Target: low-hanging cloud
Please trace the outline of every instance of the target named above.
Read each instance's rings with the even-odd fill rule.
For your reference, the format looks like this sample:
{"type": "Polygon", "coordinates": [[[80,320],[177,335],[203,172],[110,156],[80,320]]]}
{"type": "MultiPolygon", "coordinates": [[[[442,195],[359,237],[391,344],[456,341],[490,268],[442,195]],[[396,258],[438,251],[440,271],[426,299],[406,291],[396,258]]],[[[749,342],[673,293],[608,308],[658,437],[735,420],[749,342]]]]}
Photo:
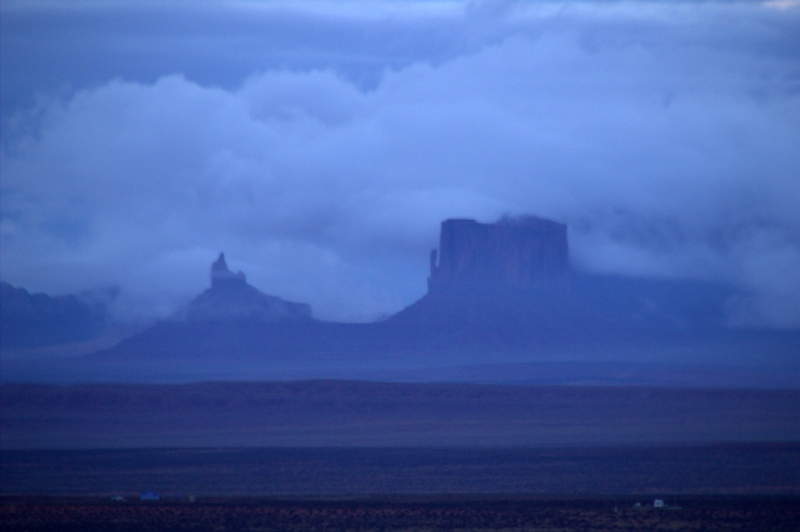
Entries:
{"type": "MultiPolygon", "coordinates": [[[[198,82],[176,72],[150,82],[114,79],[60,98],[44,99],[6,126],[2,157],[2,279],[33,289],[65,293],[117,282],[138,312],[167,314],[207,284],[206,269],[217,252],[226,250],[232,267],[246,271],[252,284],[266,292],[311,304],[317,316],[345,320],[368,319],[398,310],[424,293],[428,251],[437,244],[439,221],[449,217],[472,217],[488,222],[506,213],[532,213],[569,223],[573,265],[587,271],[645,276],[706,278],[735,284],[745,296],[733,316],[745,323],[800,326],[800,53],[800,7],[751,4],[506,4],[495,9],[479,4],[415,14],[404,21],[410,35],[437,25],[452,45],[395,52],[409,61],[385,59],[376,84],[366,87],[338,66],[256,69],[234,87],[198,82]]],[[[379,12],[363,19],[317,11],[292,16],[369,29],[392,17],[379,12]]]]}

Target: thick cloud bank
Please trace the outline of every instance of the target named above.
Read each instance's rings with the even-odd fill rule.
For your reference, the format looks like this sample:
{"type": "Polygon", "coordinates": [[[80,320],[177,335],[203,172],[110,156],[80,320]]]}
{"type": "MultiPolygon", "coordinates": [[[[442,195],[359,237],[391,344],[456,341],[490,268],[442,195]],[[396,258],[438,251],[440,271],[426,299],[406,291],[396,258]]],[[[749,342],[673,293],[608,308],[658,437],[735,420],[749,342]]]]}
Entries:
{"type": "MultiPolygon", "coordinates": [[[[436,245],[440,220],[466,216],[489,222],[504,214],[532,213],[568,223],[573,266],[587,271],[670,277],[698,277],[734,283],[745,296],[731,320],[780,326],[800,326],[800,7],[791,2],[732,4],[438,4],[386,3],[353,12],[348,4],[311,3],[304,11],[238,3],[229,10],[253,9],[253,18],[296,37],[297,55],[315,50],[315,62],[328,44],[302,35],[320,26],[365,43],[361,55],[375,49],[373,82],[365,83],[344,66],[355,52],[331,45],[328,64],[254,66],[240,83],[195,81],[178,68],[154,81],[117,78],[76,88],[63,97],[40,97],[36,105],[5,120],[2,156],[2,279],[29,289],[60,293],[119,283],[132,312],[166,314],[207,285],[207,267],[221,249],[257,288],[285,299],[308,302],[318,317],[349,320],[368,319],[400,309],[424,293],[428,251],[436,245]],[[430,36],[428,49],[414,38],[430,36]]],[[[202,51],[218,38],[210,29],[197,43],[202,51]]],[[[209,10],[205,23],[214,30],[216,11],[209,10]]]]}

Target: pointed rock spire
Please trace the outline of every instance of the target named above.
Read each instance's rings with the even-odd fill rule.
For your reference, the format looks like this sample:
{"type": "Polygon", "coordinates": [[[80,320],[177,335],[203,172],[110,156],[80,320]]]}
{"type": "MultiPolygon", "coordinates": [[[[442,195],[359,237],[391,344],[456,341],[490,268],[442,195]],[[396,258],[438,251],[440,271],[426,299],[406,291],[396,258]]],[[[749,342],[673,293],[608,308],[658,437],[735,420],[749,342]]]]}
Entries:
{"type": "Polygon", "coordinates": [[[225,258],[224,253],[220,253],[218,259],[211,265],[211,281],[212,287],[216,287],[223,283],[237,282],[246,283],[246,275],[241,271],[235,274],[229,270],[225,258]]]}
{"type": "Polygon", "coordinates": [[[234,273],[229,270],[224,253],[220,253],[216,261],[212,263],[210,272],[212,287],[193,300],[182,314],[191,321],[246,320],[255,320],[268,322],[282,320],[311,320],[311,309],[307,304],[288,302],[280,298],[262,293],[247,283],[245,274],[241,271],[234,273]]]}

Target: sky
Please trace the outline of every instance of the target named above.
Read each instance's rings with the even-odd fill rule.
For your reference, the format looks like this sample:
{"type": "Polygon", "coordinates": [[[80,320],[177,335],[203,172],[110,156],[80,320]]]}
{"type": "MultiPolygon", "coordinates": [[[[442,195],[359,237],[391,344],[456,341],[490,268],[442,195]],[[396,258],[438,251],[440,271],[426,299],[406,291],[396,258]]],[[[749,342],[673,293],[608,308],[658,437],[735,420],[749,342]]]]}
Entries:
{"type": "Polygon", "coordinates": [[[262,292],[310,304],[316,317],[346,321],[370,320],[396,312],[425,294],[429,251],[437,246],[440,221],[457,216],[491,222],[503,215],[533,214],[568,224],[571,263],[579,271],[647,277],[704,279],[732,285],[743,294],[741,315],[749,324],[800,328],[800,2],[649,2],[281,1],[277,0],[166,2],[4,0],[1,6],[0,279],[33,291],[59,295],[119,285],[118,316],[122,319],[169,316],[209,285],[208,268],[220,251],[262,292]]]}

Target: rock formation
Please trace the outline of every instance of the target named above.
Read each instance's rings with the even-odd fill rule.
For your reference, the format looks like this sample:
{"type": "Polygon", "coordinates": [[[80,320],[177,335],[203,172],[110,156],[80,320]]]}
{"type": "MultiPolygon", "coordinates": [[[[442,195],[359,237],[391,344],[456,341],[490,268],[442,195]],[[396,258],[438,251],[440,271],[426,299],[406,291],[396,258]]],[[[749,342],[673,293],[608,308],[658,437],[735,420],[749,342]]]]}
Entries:
{"type": "Polygon", "coordinates": [[[0,286],[0,349],[26,349],[87,340],[99,335],[107,324],[108,313],[104,302],[74,295],[57,296],[53,297],[43,294],[30,294],[27,290],[2,282],[0,286]]]}
{"type": "Polygon", "coordinates": [[[656,330],[668,331],[719,328],[726,325],[725,303],[733,293],[728,287],[701,281],[621,277],[570,271],[566,225],[532,216],[516,218],[503,218],[493,224],[483,224],[470,219],[452,219],[442,221],[439,250],[431,253],[428,294],[388,320],[392,322],[434,327],[438,329],[461,328],[473,336],[480,327],[501,331],[508,337],[510,328],[543,334],[557,330],[567,331],[564,335],[596,338],[618,334],[613,331],[656,330]]]}
{"type": "Polygon", "coordinates": [[[570,276],[566,225],[532,216],[515,218],[505,217],[494,223],[485,224],[469,219],[450,219],[442,222],[439,251],[431,252],[430,275],[426,295],[388,320],[393,323],[434,328],[441,331],[458,329],[475,336],[479,329],[491,330],[493,334],[509,337],[510,330],[520,331],[565,329],[573,320],[570,302],[570,276]]]}
{"type": "Polygon", "coordinates": [[[569,271],[568,260],[567,225],[531,216],[517,218],[505,217],[493,224],[483,224],[470,219],[450,219],[442,222],[438,258],[436,249],[431,252],[431,269],[428,284],[431,293],[441,290],[448,290],[515,288],[519,289],[563,287],[569,271]]]}
{"type": "Polygon", "coordinates": [[[278,297],[264,294],[247,283],[245,274],[241,271],[234,273],[229,270],[223,252],[211,266],[211,286],[191,303],[185,311],[185,317],[191,321],[200,321],[242,319],[262,321],[301,320],[311,320],[311,310],[308,304],[288,302],[278,297]]]}
{"type": "Polygon", "coordinates": [[[219,258],[211,265],[211,282],[212,288],[233,285],[237,283],[242,283],[246,284],[246,276],[241,270],[235,274],[229,270],[225,258],[224,253],[220,253],[219,258]]]}
{"type": "MultiPolygon", "coordinates": [[[[428,293],[395,315],[381,322],[360,324],[327,322],[311,319],[311,307],[264,294],[248,284],[244,274],[231,272],[222,253],[211,267],[211,286],[195,299],[177,319],[162,321],[112,347],[87,356],[80,361],[43,365],[37,360],[3,366],[3,379],[31,381],[34,374],[55,382],[78,382],[82,380],[176,380],[264,378],[351,378],[355,375],[405,375],[402,368],[417,368],[426,380],[436,378],[433,369],[451,367],[455,380],[465,378],[461,367],[472,365],[476,376],[491,364],[562,360],[623,360],[640,355],[650,361],[701,360],[713,364],[721,360],[771,360],[774,367],[795,360],[800,332],[750,331],[725,328],[725,304],[734,293],[724,286],[689,280],[633,278],[569,271],[565,225],[528,216],[485,225],[471,220],[444,220],[439,251],[433,255],[428,293]]],[[[4,317],[12,300],[36,297],[3,285],[3,335],[8,328],[4,317]]],[[[571,384],[583,378],[571,368],[562,375],[571,384]]],[[[515,369],[502,373],[513,380],[515,369]]]]}

